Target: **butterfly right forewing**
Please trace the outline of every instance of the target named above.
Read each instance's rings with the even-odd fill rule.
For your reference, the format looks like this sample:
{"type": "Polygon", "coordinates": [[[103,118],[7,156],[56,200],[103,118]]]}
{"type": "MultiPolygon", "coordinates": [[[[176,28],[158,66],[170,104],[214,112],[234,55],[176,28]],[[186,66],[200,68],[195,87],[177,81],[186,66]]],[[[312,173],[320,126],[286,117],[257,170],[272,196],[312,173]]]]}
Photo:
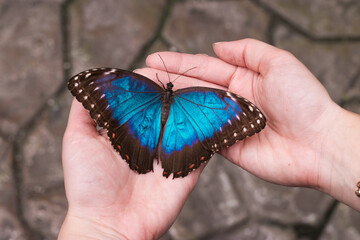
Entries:
{"type": "Polygon", "coordinates": [[[225,91],[217,89],[200,87],[193,87],[178,90],[174,92],[174,100],[170,110],[169,118],[165,128],[161,143],[160,157],[164,171],[164,176],[169,176],[172,172],[174,177],[183,177],[209,159],[214,153],[232,145],[237,141],[239,141],[260,131],[265,127],[266,121],[265,117],[257,107],[249,101],[235,94],[225,91]]]}

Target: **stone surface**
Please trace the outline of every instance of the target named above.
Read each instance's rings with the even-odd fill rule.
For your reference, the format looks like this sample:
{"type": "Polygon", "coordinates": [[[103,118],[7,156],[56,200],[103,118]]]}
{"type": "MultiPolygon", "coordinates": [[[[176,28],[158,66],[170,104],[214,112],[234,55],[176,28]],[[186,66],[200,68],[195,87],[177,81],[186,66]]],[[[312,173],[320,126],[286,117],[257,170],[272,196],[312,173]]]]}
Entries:
{"type": "Polygon", "coordinates": [[[164,36],[168,41],[182,52],[193,53],[203,53],[212,54],[212,43],[220,41],[231,40],[235,40],[247,37],[251,37],[261,40],[266,40],[266,31],[269,19],[268,14],[251,2],[246,0],[244,1],[186,1],[177,3],[174,8],[171,16],[166,25],[164,32],[164,36]]]}
{"type": "Polygon", "coordinates": [[[152,46],[145,54],[136,64],[134,67],[137,68],[142,68],[147,67],[145,61],[147,56],[153,53],[163,51],[173,51],[173,50],[167,43],[160,39],[156,41],[152,46]]]}
{"type": "Polygon", "coordinates": [[[269,1],[265,0],[261,0],[262,3],[269,7],[275,12],[280,15],[292,24],[316,38],[328,38],[335,37],[346,38],[347,36],[352,37],[360,37],[360,25],[358,24],[360,21],[360,2],[351,0],[320,0],[316,1],[310,0],[295,0],[291,1],[285,0],[275,0],[269,1]]]}
{"type": "Polygon", "coordinates": [[[172,240],[172,239],[168,231],[167,233],[166,233],[162,236],[158,239],[160,240],[172,240]]]}
{"type": "Polygon", "coordinates": [[[140,49],[153,35],[161,15],[164,4],[164,0],[139,1],[141,0],[132,1],[120,0],[122,1],[108,0],[102,1],[101,4],[95,0],[86,1],[82,0],[73,3],[71,7],[70,22],[71,41],[73,72],[76,73],[92,67],[109,66],[126,69],[138,53],[140,49]]]}
{"type": "Polygon", "coordinates": [[[14,2],[24,4],[24,3],[29,4],[34,4],[51,3],[63,3],[67,0],[0,0],[0,2],[1,4],[1,1],[8,2],[14,2]]]}
{"type": "Polygon", "coordinates": [[[13,157],[11,145],[7,143],[2,139],[0,138],[0,200],[0,240],[6,240],[13,239],[20,240],[25,239],[24,231],[16,217],[16,191],[12,167],[12,157],[13,157]]]}
{"type": "Polygon", "coordinates": [[[274,29],[274,43],[276,46],[289,51],[294,54],[297,58],[307,66],[310,70],[323,84],[328,91],[333,100],[338,102],[349,89],[350,84],[357,75],[359,70],[360,54],[360,42],[342,42],[342,44],[330,42],[325,43],[315,42],[306,38],[285,26],[280,24],[274,29]]]}
{"type": "Polygon", "coordinates": [[[60,23],[60,9],[58,4],[52,3],[33,4],[24,2],[9,1],[5,6],[1,8],[2,12],[0,16],[0,74],[3,78],[0,82],[0,131],[6,134],[15,134],[18,129],[31,119],[36,112],[40,109],[43,104],[58,88],[62,81],[62,53],[60,23]]]}
{"type": "Polygon", "coordinates": [[[0,203],[0,240],[7,240],[12,239],[21,240],[25,239],[24,231],[16,216],[17,211],[16,200],[16,190],[13,173],[12,165],[13,155],[12,150],[12,146],[0,138],[0,203]]]}
{"type": "Polygon", "coordinates": [[[63,179],[61,155],[62,137],[64,133],[66,125],[72,98],[67,91],[58,98],[49,100],[46,109],[40,117],[34,129],[30,132],[28,137],[24,143],[24,159],[22,172],[24,189],[27,193],[37,193],[41,194],[46,193],[47,190],[51,191],[54,188],[63,188],[63,179]]]}
{"type": "Polygon", "coordinates": [[[194,190],[190,195],[181,213],[169,231],[173,239],[198,239],[203,236],[212,233],[223,231],[235,224],[241,223],[245,221],[248,215],[246,206],[241,201],[239,197],[233,189],[233,184],[223,169],[219,168],[218,161],[218,157],[214,156],[209,162],[202,174],[194,190]]]}
{"type": "MultiPolygon", "coordinates": [[[[173,9],[167,12],[165,0],[140,1],[92,0],[69,1],[70,5],[67,14],[61,15],[61,5],[66,0],[0,0],[0,136],[0,240],[14,239],[18,240],[49,239],[55,239],[66,212],[67,207],[64,190],[61,162],[61,142],[67,119],[71,96],[65,88],[63,68],[72,65],[72,74],[91,67],[110,66],[125,68],[132,66],[143,66],[145,55],[158,50],[165,50],[212,54],[211,43],[218,41],[250,37],[272,42],[277,46],[291,51],[315,74],[328,90],[332,98],[349,110],[360,113],[360,52],[359,1],[349,0],[303,0],[243,1],[198,0],[176,1],[173,9]],[[161,17],[166,12],[170,14],[164,23],[165,28],[160,34],[156,32],[161,17]],[[156,40],[145,53],[143,48],[154,36],[156,40]],[[70,55],[69,63],[64,64],[63,53],[70,55]],[[13,154],[21,161],[13,165],[13,154]],[[68,35],[62,36],[65,27],[69,27],[68,35]],[[16,207],[18,196],[23,206],[16,207]],[[15,179],[20,182],[20,188],[15,186],[15,179]],[[61,22],[62,17],[68,17],[67,21],[61,22]],[[18,151],[13,153],[14,145],[18,151]]],[[[296,239],[293,226],[305,226],[318,230],[326,210],[333,199],[318,192],[307,189],[282,187],[262,181],[217,156],[212,159],[202,175],[199,184],[188,200],[181,214],[171,229],[161,239],[296,239]]],[[[340,204],[329,220],[320,239],[357,239],[360,233],[358,212],[340,204]]],[[[310,234],[300,239],[312,239],[310,234]]]]}
{"type": "Polygon", "coordinates": [[[15,218],[13,214],[9,213],[7,209],[3,208],[0,205],[0,240],[25,240],[26,238],[24,232],[21,227],[19,221],[15,218]]]}
{"type": "Polygon", "coordinates": [[[358,98],[354,98],[350,99],[343,104],[343,107],[348,110],[356,113],[360,114],[360,97],[358,98]]]}
{"type": "Polygon", "coordinates": [[[352,240],[359,239],[360,233],[360,213],[349,207],[343,204],[339,204],[329,223],[324,231],[323,235],[321,236],[320,240],[334,240],[341,239],[352,240]]]}
{"type": "Polygon", "coordinates": [[[320,192],[314,190],[303,188],[286,187],[270,183],[260,179],[238,167],[236,167],[224,158],[223,160],[218,162],[221,163],[231,179],[235,189],[241,194],[244,205],[245,203],[252,216],[257,218],[286,225],[300,222],[310,224],[317,224],[321,220],[324,213],[333,199],[320,192]]]}
{"type": "Polygon", "coordinates": [[[360,114],[360,69],[359,69],[356,75],[352,80],[353,80],[350,84],[349,90],[347,91],[343,97],[341,102],[343,107],[350,111],[360,114]]]}
{"type": "Polygon", "coordinates": [[[283,227],[270,225],[261,223],[252,223],[243,227],[238,227],[231,231],[217,235],[211,236],[211,235],[206,239],[213,240],[233,240],[237,239],[246,240],[287,240],[296,239],[294,232],[290,229],[287,229],[283,227]]]}
{"type": "Polygon", "coordinates": [[[0,200],[0,207],[3,207],[14,214],[16,209],[15,202],[15,193],[16,195],[15,186],[13,173],[12,166],[12,149],[11,145],[7,143],[2,139],[0,137],[0,191],[1,195],[0,200]]]}
{"type": "Polygon", "coordinates": [[[56,239],[56,237],[67,210],[67,203],[64,192],[61,156],[62,139],[67,121],[70,106],[72,99],[67,91],[58,98],[49,100],[46,109],[40,117],[34,129],[30,133],[24,144],[24,161],[22,165],[23,187],[23,209],[26,220],[32,229],[40,233],[48,239],[56,239]]]}
{"type": "Polygon", "coordinates": [[[67,211],[67,206],[66,202],[65,193],[59,189],[55,189],[51,194],[43,195],[32,196],[26,199],[26,208],[24,208],[24,215],[27,222],[31,228],[40,233],[46,239],[57,239],[57,236],[67,211]]]}

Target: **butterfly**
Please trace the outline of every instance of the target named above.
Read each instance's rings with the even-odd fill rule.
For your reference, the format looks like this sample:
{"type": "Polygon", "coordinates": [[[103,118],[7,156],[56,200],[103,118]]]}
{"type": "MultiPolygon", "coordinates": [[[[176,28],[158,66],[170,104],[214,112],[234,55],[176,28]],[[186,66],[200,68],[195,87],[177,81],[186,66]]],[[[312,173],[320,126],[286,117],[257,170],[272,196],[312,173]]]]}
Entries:
{"type": "Polygon", "coordinates": [[[172,91],[174,84],[170,81],[165,85],[160,86],[148,78],[129,71],[113,68],[94,68],[82,72],[72,77],[68,82],[68,88],[75,97],[89,111],[91,116],[99,126],[107,130],[108,137],[113,147],[129,165],[130,169],[142,174],[153,171],[153,162],[155,158],[160,160],[164,177],[168,177],[173,173],[173,178],[184,177],[210,159],[213,154],[232,145],[236,142],[261,131],[266,125],[265,115],[252,103],[246,99],[233,93],[219,89],[204,87],[190,87],[172,91]]]}

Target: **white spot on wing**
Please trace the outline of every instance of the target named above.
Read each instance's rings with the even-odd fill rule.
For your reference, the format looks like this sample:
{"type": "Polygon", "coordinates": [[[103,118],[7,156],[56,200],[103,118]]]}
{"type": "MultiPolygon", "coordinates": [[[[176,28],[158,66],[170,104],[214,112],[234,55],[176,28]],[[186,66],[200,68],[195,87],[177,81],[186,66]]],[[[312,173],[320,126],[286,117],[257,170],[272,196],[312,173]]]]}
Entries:
{"type": "Polygon", "coordinates": [[[101,99],[105,97],[105,94],[102,94],[100,98],[101,99]]]}
{"type": "Polygon", "coordinates": [[[93,90],[96,91],[100,88],[98,87],[97,87],[93,90]]]}
{"type": "Polygon", "coordinates": [[[236,114],[236,117],[239,121],[240,119],[240,118],[238,114],[236,114]]]}
{"type": "Polygon", "coordinates": [[[80,85],[77,83],[75,83],[74,86],[77,87],[80,85]]]}
{"type": "Polygon", "coordinates": [[[230,119],[228,119],[228,123],[231,125],[232,124],[230,119]]]}
{"type": "Polygon", "coordinates": [[[260,113],[259,112],[259,117],[262,118],[264,116],[260,113]]]}
{"type": "Polygon", "coordinates": [[[81,93],[83,90],[81,89],[77,92],[81,93]]]}
{"type": "Polygon", "coordinates": [[[235,138],[237,135],[236,131],[233,135],[235,138]]]}
{"type": "Polygon", "coordinates": [[[249,110],[252,112],[253,111],[253,107],[251,106],[249,106],[249,110]]]}
{"type": "Polygon", "coordinates": [[[245,132],[248,130],[244,127],[243,130],[245,132]]]}
{"type": "Polygon", "coordinates": [[[258,125],[259,123],[260,125],[260,120],[259,119],[256,121],[258,125]]]}
{"type": "Polygon", "coordinates": [[[87,100],[88,98],[88,96],[86,94],[84,97],[84,100],[87,100]]]}
{"type": "Polygon", "coordinates": [[[253,124],[249,125],[252,127],[250,128],[254,128],[254,125],[253,124]]]}
{"type": "Polygon", "coordinates": [[[87,73],[85,76],[85,78],[89,78],[87,77],[91,76],[92,73],[87,73]]]}
{"type": "Polygon", "coordinates": [[[76,80],[80,77],[78,76],[77,76],[73,79],[76,80]]]}
{"type": "Polygon", "coordinates": [[[95,105],[93,104],[91,104],[91,108],[94,108],[95,105]]]}

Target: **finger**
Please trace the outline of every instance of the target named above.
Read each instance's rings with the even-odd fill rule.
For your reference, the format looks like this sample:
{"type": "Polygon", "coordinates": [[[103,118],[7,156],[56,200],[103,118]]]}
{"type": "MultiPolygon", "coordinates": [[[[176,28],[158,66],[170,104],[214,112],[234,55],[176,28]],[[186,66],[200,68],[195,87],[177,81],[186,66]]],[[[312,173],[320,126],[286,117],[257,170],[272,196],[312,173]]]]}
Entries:
{"type": "Polygon", "coordinates": [[[186,72],[184,75],[194,78],[201,79],[201,80],[217,84],[222,86],[227,87],[232,76],[235,72],[237,70],[236,66],[227,63],[217,58],[212,57],[202,54],[195,54],[197,55],[172,52],[160,52],[149,55],[146,60],[146,63],[149,67],[166,71],[165,66],[170,73],[179,74],[186,72]],[[159,54],[164,61],[164,63],[160,60],[159,54]]]}
{"type": "MultiPolygon", "coordinates": [[[[254,74],[258,75],[259,74],[252,71],[247,71],[239,67],[238,69],[229,79],[226,84],[217,84],[204,80],[199,79],[189,76],[180,76],[174,85],[174,90],[183,88],[200,86],[213,88],[227,90],[240,95],[250,100],[250,101],[254,101],[254,97],[252,91],[252,81],[254,78],[254,74]]],[[[156,74],[158,74],[159,79],[165,86],[169,79],[168,73],[169,74],[172,81],[178,77],[178,74],[169,73],[151,68],[145,68],[141,69],[136,69],[135,72],[140,74],[146,76],[156,82],[158,82],[156,79],[156,74]]]]}
{"type": "Polygon", "coordinates": [[[202,80],[197,79],[197,78],[186,76],[179,76],[178,74],[170,73],[166,72],[162,70],[158,70],[151,68],[141,68],[143,69],[138,69],[134,70],[134,72],[147,77],[151,79],[155,82],[158,83],[157,77],[165,86],[169,81],[169,77],[172,82],[176,79],[176,83],[174,85],[174,90],[175,90],[188,87],[197,86],[226,89],[226,88],[213,83],[202,80]]]}
{"type": "Polygon", "coordinates": [[[222,42],[214,43],[213,46],[214,51],[219,58],[231,64],[246,68],[264,75],[268,72],[271,61],[279,56],[282,56],[285,52],[285,51],[260,41],[252,39],[245,39],[241,40],[228,42],[222,42]]]}
{"type": "Polygon", "coordinates": [[[70,111],[68,122],[65,134],[75,135],[86,136],[98,136],[99,134],[97,130],[96,129],[96,125],[95,121],[91,118],[89,113],[74,97],[70,111]]]}

